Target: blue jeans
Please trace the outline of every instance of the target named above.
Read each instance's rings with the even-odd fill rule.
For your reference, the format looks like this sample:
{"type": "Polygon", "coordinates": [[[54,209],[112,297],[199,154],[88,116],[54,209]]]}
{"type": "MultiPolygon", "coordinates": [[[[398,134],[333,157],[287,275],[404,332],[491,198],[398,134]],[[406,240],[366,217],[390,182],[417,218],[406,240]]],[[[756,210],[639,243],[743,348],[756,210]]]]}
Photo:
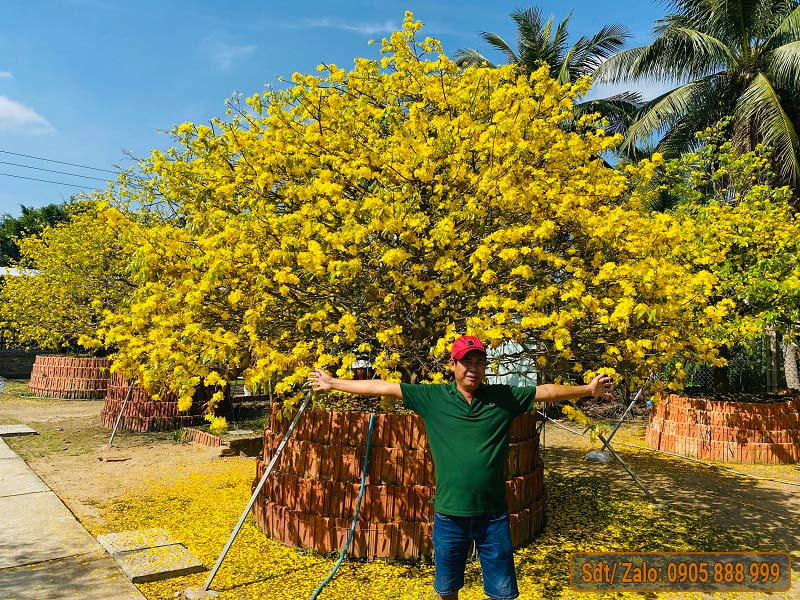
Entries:
{"type": "Polygon", "coordinates": [[[519,596],[514,564],[508,512],[471,517],[461,517],[442,514],[437,512],[434,517],[433,539],[435,568],[434,589],[441,596],[453,594],[463,587],[466,564],[472,541],[475,541],[484,581],[484,593],[493,600],[512,600],[519,596]]]}

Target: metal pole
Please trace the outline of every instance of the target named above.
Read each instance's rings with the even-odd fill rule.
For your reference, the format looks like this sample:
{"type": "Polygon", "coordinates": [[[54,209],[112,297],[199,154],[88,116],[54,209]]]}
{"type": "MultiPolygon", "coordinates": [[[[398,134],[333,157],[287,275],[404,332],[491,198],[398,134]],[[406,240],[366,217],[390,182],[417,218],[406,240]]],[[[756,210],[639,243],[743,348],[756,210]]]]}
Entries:
{"type": "Polygon", "coordinates": [[[638,391],[633,400],[632,400],[607,439],[601,433],[598,437],[605,447],[629,474],[640,488],[652,501],[657,503],[657,500],[641,482],[611,446],[611,441],[623,422],[625,418],[639,398],[644,390],[644,385],[638,391]]]}
{"type": "Polygon", "coordinates": [[[132,379],[127,393],[122,406],[115,423],[109,442],[109,446],[113,445],[113,441],[123,414],[127,403],[132,393],[133,388],[136,380],[135,374],[132,379]]]}
{"type": "Polygon", "coordinates": [[[644,386],[642,386],[637,393],[634,398],[630,403],[615,427],[612,431],[608,438],[608,443],[610,443],[619,428],[627,415],[638,400],[644,390],[644,386]]]}
{"type": "Polygon", "coordinates": [[[282,452],[288,440],[292,434],[301,416],[311,400],[312,390],[309,389],[307,395],[280,443],[266,470],[261,478],[239,520],[230,536],[204,584],[200,589],[204,592],[208,590],[224,559],[231,546],[256,500],[256,499],[282,452]]]}
{"type": "Polygon", "coordinates": [[[607,449],[622,466],[633,479],[640,488],[653,503],[658,503],[658,501],[641,482],[611,446],[607,440],[600,434],[598,437],[607,449]]]}

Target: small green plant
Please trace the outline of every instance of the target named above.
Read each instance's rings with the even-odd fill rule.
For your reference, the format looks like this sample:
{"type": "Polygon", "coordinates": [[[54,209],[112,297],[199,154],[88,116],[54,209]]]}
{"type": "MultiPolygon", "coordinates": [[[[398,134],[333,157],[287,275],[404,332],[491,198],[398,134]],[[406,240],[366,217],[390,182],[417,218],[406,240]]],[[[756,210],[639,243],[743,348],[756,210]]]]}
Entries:
{"type": "Polygon", "coordinates": [[[172,431],[172,441],[176,443],[188,443],[188,438],[189,434],[188,430],[182,428],[177,430],[172,431]]]}

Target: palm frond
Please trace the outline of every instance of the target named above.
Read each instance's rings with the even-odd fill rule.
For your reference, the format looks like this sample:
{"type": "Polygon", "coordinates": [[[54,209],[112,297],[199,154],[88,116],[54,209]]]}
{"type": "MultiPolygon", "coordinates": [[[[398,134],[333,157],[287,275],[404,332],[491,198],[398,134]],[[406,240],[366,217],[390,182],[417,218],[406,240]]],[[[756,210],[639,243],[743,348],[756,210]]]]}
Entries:
{"type": "Polygon", "coordinates": [[[715,18],[712,17],[711,23],[719,33],[726,32],[722,35],[731,43],[737,42],[741,45],[749,46],[751,42],[758,32],[759,7],[764,4],[764,0],[725,0],[721,2],[717,1],[717,10],[712,13],[715,18]]]}
{"type": "Polygon", "coordinates": [[[788,41],[794,41],[800,39],[800,6],[798,6],[789,13],[768,37],[764,41],[764,47],[770,49],[784,44],[788,41]]]}
{"type": "Polygon", "coordinates": [[[518,30],[520,34],[528,34],[528,37],[534,36],[543,29],[541,10],[537,7],[532,7],[527,9],[518,9],[512,12],[510,16],[516,22],[518,30]]]}
{"type": "Polygon", "coordinates": [[[701,31],[679,27],[673,27],[656,39],[649,45],[620,52],[612,56],[598,67],[596,74],[601,80],[613,83],[647,78],[662,81],[680,81],[706,77],[737,63],[737,59],[728,46],[720,40],[701,31]]]}
{"type": "Polygon", "coordinates": [[[630,36],[629,32],[623,25],[613,24],[605,26],[591,38],[581,38],[576,44],[576,62],[582,69],[581,75],[592,74],[602,62],[609,58],[612,54],[621,50],[630,36]]]}
{"type": "Polygon", "coordinates": [[[568,36],[568,25],[573,13],[570,13],[558,26],[552,39],[551,46],[553,50],[561,61],[563,60],[567,52],[568,36]]]}
{"type": "Polygon", "coordinates": [[[682,14],[671,14],[657,20],[652,32],[654,40],[675,28],[685,28],[696,29],[705,31],[711,19],[698,19],[682,14]]]}
{"type": "Polygon", "coordinates": [[[700,144],[697,133],[704,130],[718,120],[720,115],[713,103],[713,99],[708,97],[704,99],[696,99],[695,107],[689,109],[664,135],[657,143],[654,150],[659,152],[668,158],[678,157],[682,154],[696,149],[700,144]]]}
{"type": "MultiPolygon", "coordinates": [[[[551,16],[538,33],[535,43],[525,43],[524,47],[529,56],[528,60],[532,63],[538,63],[545,62],[551,66],[551,76],[558,70],[563,54],[560,49],[551,38],[551,34],[553,22],[553,17],[551,16]]],[[[521,40],[528,39],[520,37],[521,40]]]]}
{"type": "Polygon", "coordinates": [[[638,111],[645,103],[640,92],[632,91],[624,91],[603,99],[601,100],[606,103],[616,104],[620,106],[634,105],[638,111]]]}
{"type": "Polygon", "coordinates": [[[678,87],[646,103],[641,109],[637,120],[630,126],[625,140],[622,145],[623,148],[639,145],[646,142],[661,131],[667,130],[681,120],[687,113],[691,105],[697,102],[697,96],[708,92],[711,82],[711,78],[705,78],[698,81],[694,81],[678,87]]]}
{"type": "Polygon", "coordinates": [[[799,87],[797,83],[800,79],[800,41],[795,41],[781,46],[775,49],[769,56],[769,66],[768,70],[777,86],[784,89],[790,89],[799,87]]]}
{"type": "Polygon", "coordinates": [[[736,118],[753,124],[752,128],[758,140],[774,149],[774,156],[778,174],[792,185],[796,185],[800,180],[800,146],[797,129],[782,104],[779,94],[764,75],[759,73],[753,79],[741,96],[736,108],[736,118]]]}
{"type": "Polygon", "coordinates": [[[634,79],[631,74],[635,66],[639,61],[648,46],[642,46],[621,51],[615,54],[598,66],[594,73],[594,78],[596,82],[610,83],[618,83],[624,80],[630,79],[634,79]]]}
{"type": "Polygon", "coordinates": [[[469,48],[464,49],[458,49],[453,56],[453,60],[459,67],[476,66],[486,66],[492,68],[497,68],[494,64],[476,50],[469,48]]]}
{"type": "MultiPolygon", "coordinates": [[[[571,82],[570,61],[575,48],[571,48],[566,57],[561,62],[559,66],[557,74],[555,74],[554,79],[560,84],[565,84],[571,82]]],[[[552,68],[551,71],[552,74],[552,68]]]]}
{"type": "Polygon", "coordinates": [[[517,51],[519,63],[523,65],[530,71],[537,69],[543,64],[548,64],[550,68],[550,75],[556,78],[559,70],[562,56],[561,52],[551,39],[551,33],[553,22],[553,16],[544,23],[538,7],[515,11],[511,16],[517,24],[517,51]]]}
{"type": "Polygon", "coordinates": [[[691,27],[702,27],[707,26],[714,21],[714,14],[719,6],[719,2],[715,0],[667,0],[663,3],[672,8],[674,12],[661,19],[657,20],[653,32],[657,36],[661,27],[668,26],[669,23],[679,21],[691,27]]]}
{"type": "Polygon", "coordinates": [[[492,32],[482,32],[481,36],[486,42],[506,55],[509,62],[513,64],[520,64],[520,60],[508,43],[501,37],[497,34],[492,32]]]}
{"type": "Polygon", "coordinates": [[[576,119],[588,113],[598,113],[603,117],[607,119],[609,124],[605,129],[612,134],[620,133],[625,134],[630,126],[635,120],[637,114],[643,103],[640,94],[636,92],[623,92],[610,97],[586,101],[574,104],[574,114],[576,119]]]}
{"type": "Polygon", "coordinates": [[[737,56],[725,42],[718,38],[696,29],[681,27],[674,27],[670,33],[671,41],[677,48],[683,46],[690,50],[694,60],[718,65],[731,64],[737,62],[737,56]]]}
{"type": "Polygon", "coordinates": [[[534,48],[538,53],[543,46],[543,31],[546,27],[542,21],[541,11],[535,7],[525,9],[518,9],[511,13],[511,18],[515,21],[517,28],[517,42],[518,54],[521,56],[526,53],[525,48],[534,48]]]}

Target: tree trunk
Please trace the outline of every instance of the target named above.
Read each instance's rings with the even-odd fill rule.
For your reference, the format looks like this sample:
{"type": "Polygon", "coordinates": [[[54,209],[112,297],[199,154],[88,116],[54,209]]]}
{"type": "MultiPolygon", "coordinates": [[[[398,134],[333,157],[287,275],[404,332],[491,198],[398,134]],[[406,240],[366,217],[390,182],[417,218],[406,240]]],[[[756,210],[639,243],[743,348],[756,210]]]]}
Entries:
{"type": "MultiPolygon", "coordinates": [[[[729,367],[727,361],[725,366],[717,366],[713,367],[713,388],[715,393],[720,394],[724,394],[730,392],[729,375],[729,367]]],[[[730,348],[724,345],[719,352],[720,357],[730,361],[732,353],[730,348]]]]}
{"type": "Polygon", "coordinates": [[[797,346],[793,341],[787,341],[785,338],[782,347],[784,358],[784,362],[786,382],[786,387],[793,389],[800,389],[800,377],[798,373],[797,346]]]}
{"type": "Polygon", "coordinates": [[[777,335],[774,329],[768,328],[765,333],[765,349],[767,368],[767,391],[772,392],[778,389],[779,385],[778,351],[777,335]]]}

